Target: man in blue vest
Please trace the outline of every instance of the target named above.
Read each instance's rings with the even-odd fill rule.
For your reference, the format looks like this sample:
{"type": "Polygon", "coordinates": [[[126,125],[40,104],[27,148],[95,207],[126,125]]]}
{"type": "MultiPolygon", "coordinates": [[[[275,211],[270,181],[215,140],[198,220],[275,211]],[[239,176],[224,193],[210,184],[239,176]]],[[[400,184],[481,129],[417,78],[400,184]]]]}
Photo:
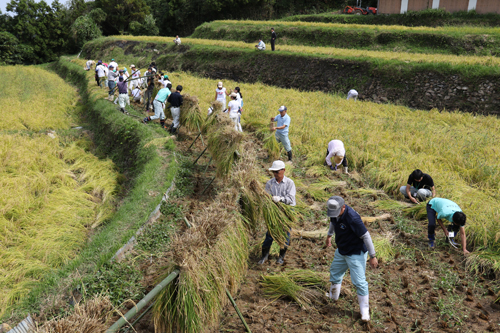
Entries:
{"type": "Polygon", "coordinates": [[[371,237],[359,215],[355,210],[345,204],[344,199],[338,196],[331,196],[327,202],[327,215],[330,219],[330,226],[326,242],[326,248],[331,246],[331,239],[334,233],[337,247],[330,269],[330,280],[331,284],[329,293],[326,296],[335,301],[339,298],[342,280],[345,273],[348,268],[350,269],[351,280],[357,291],[358,299],[362,320],[366,322],[370,321],[369,304],[369,295],[368,284],[365,276],[367,255],[370,255],[369,263],[372,268],[377,268],[378,262],[371,237]]]}

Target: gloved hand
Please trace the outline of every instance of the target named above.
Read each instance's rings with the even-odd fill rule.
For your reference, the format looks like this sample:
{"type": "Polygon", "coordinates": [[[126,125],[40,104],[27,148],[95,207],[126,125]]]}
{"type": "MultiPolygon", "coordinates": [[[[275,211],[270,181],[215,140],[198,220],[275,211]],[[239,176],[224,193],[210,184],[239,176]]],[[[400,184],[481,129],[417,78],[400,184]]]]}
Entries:
{"type": "Polygon", "coordinates": [[[275,203],[280,202],[282,201],[282,197],[278,196],[273,196],[272,199],[275,203]]]}
{"type": "Polygon", "coordinates": [[[332,164],[330,167],[330,169],[336,171],[337,170],[337,166],[332,164]]]}

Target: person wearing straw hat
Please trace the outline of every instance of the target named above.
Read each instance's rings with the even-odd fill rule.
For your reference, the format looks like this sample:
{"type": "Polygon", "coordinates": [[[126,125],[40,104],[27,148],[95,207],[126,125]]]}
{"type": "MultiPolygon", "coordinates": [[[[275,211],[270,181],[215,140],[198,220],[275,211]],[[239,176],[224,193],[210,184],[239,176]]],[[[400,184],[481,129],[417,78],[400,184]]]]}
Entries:
{"type": "Polygon", "coordinates": [[[336,171],[338,167],[341,163],[344,169],[344,173],[348,174],[348,162],[346,157],[346,153],[343,142],[339,140],[331,140],[328,145],[326,156],[324,165],[328,166],[332,170],[336,171]],[[334,163],[331,162],[332,158],[334,159],[334,163]]]}
{"type": "MultiPolygon", "coordinates": [[[[267,182],[265,187],[265,191],[272,196],[272,200],[277,203],[280,202],[292,206],[296,206],[296,201],[295,197],[296,193],[296,188],[293,180],[285,176],[285,163],[279,160],[275,160],[269,170],[273,172],[274,177],[267,182]]],[[[258,263],[260,265],[264,264],[268,259],[271,246],[274,241],[268,230],[267,232],[262,247],[262,256],[258,263]]],[[[280,249],[279,256],[276,262],[278,264],[283,264],[287,248],[290,244],[290,232],[288,232],[284,248],[280,249]]]]}
{"type": "Polygon", "coordinates": [[[271,122],[277,122],[277,126],[273,127],[271,131],[276,131],[275,136],[278,143],[282,143],[287,153],[289,161],[292,161],[292,150],[290,142],[288,135],[291,118],[287,114],[287,110],[286,106],[281,106],[278,111],[279,111],[279,115],[271,118],[271,122]]]}
{"type": "Polygon", "coordinates": [[[420,170],[416,168],[409,176],[406,186],[401,186],[400,191],[404,196],[412,202],[417,204],[420,202],[417,199],[421,201],[427,200],[427,198],[436,196],[435,186],[432,177],[429,175],[424,173],[420,170]]]}
{"type": "Polygon", "coordinates": [[[337,247],[330,269],[330,280],[331,284],[330,289],[326,296],[335,301],[339,298],[342,282],[345,272],[349,268],[352,283],[356,288],[362,320],[366,322],[370,320],[369,305],[369,294],[368,285],[365,275],[366,269],[367,253],[370,257],[369,261],[371,268],[377,268],[378,262],[374,246],[369,233],[359,215],[355,210],[347,205],[342,197],[338,196],[331,196],[327,202],[327,215],[330,219],[330,225],[326,240],[326,248],[331,247],[331,239],[334,233],[337,247]]]}
{"type": "Polygon", "coordinates": [[[446,238],[453,247],[457,248],[458,244],[454,242],[454,238],[458,232],[460,235],[463,254],[465,255],[470,253],[466,248],[466,237],[465,230],[466,216],[458,205],[454,202],[450,200],[442,198],[433,198],[426,205],[428,224],[428,229],[429,249],[435,249],[435,235],[436,219],[446,236],[446,238]],[[441,219],[447,219],[451,223],[446,229],[441,219]]]}
{"type": "Polygon", "coordinates": [[[223,110],[226,110],[226,96],[229,96],[230,94],[223,85],[222,81],[219,81],[217,85],[215,97],[215,100],[221,102],[223,106],[223,110]]]}

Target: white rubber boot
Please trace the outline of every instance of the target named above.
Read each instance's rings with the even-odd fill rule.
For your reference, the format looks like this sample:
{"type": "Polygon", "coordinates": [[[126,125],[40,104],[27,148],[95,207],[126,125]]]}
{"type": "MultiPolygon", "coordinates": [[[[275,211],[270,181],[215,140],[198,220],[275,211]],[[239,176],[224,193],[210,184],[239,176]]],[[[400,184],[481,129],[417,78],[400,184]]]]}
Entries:
{"type": "Polygon", "coordinates": [[[361,317],[362,321],[367,322],[371,321],[370,320],[369,303],[369,295],[363,296],[358,295],[358,301],[360,308],[361,317]]]}
{"type": "Polygon", "coordinates": [[[349,174],[348,171],[348,167],[344,167],[344,172],[345,174],[349,174]]]}
{"type": "Polygon", "coordinates": [[[338,300],[340,293],[341,288],[341,284],[331,284],[329,293],[326,293],[326,296],[331,299],[335,301],[338,300]]]}

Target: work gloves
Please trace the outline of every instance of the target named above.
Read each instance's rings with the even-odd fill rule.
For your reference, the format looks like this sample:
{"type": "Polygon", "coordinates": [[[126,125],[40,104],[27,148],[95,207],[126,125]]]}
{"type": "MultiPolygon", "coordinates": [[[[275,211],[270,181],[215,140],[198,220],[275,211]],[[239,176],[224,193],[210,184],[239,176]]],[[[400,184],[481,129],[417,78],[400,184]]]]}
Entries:
{"type": "Polygon", "coordinates": [[[280,202],[284,202],[284,197],[278,196],[272,196],[272,200],[276,203],[280,202]]]}
{"type": "Polygon", "coordinates": [[[332,164],[330,167],[331,170],[336,171],[337,170],[337,166],[332,164]]]}

